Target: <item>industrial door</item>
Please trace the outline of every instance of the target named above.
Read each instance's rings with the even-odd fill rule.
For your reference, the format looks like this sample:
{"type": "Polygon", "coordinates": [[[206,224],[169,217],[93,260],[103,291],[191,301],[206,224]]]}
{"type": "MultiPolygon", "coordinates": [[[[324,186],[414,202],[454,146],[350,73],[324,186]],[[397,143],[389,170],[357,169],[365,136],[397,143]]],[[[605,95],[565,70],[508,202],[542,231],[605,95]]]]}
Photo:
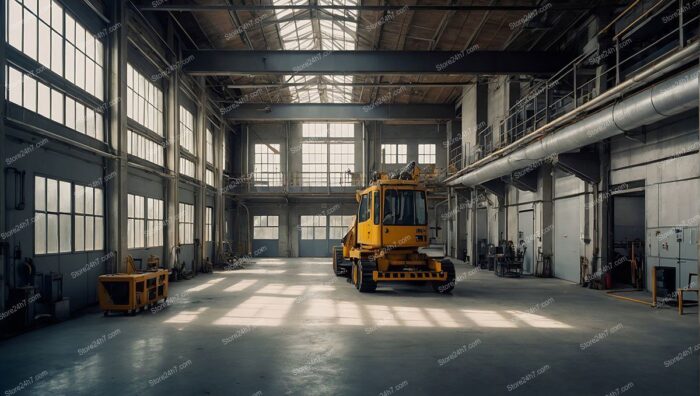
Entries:
{"type": "Polygon", "coordinates": [[[353,219],[353,215],[302,215],[300,218],[300,226],[299,255],[302,257],[330,257],[330,247],[341,244],[341,239],[345,234],[353,219]]]}
{"type": "Polygon", "coordinates": [[[533,259],[534,255],[534,241],[535,237],[534,232],[534,210],[528,210],[519,212],[518,219],[518,240],[513,242],[518,245],[522,239],[526,248],[527,248],[523,263],[523,272],[529,274],[533,272],[534,263],[533,259]]]}
{"type": "Polygon", "coordinates": [[[580,280],[580,240],[579,197],[561,199],[554,201],[554,218],[555,222],[554,229],[554,253],[553,264],[555,277],[578,283],[580,280]]]}

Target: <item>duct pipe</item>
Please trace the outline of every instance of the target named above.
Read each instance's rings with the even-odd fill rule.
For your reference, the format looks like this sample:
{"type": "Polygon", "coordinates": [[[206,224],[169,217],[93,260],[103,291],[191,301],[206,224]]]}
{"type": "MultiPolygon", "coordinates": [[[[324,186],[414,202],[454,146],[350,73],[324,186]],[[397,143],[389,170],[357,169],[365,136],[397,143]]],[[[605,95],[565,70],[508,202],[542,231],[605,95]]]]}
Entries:
{"type": "Polygon", "coordinates": [[[500,177],[535,164],[548,157],[580,148],[646,125],[652,124],[666,118],[698,107],[698,65],[690,69],[589,116],[582,120],[506,156],[487,164],[447,183],[451,186],[460,184],[468,186],[474,186],[500,177]]]}
{"type": "Polygon", "coordinates": [[[700,47],[700,42],[696,42],[654,64],[623,82],[567,113],[502,148],[495,151],[444,180],[450,186],[452,181],[478,167],[517,149],[540,137],[547,131],[552,130],[570,121],[574,121],[578,117],[588,111],[592,111],[597,107],[605,105],[613,100],[621,97],[631,90],[637,88],[640,82],[648,81],[677,68],[689,59],[694,59],[700,47]]]}

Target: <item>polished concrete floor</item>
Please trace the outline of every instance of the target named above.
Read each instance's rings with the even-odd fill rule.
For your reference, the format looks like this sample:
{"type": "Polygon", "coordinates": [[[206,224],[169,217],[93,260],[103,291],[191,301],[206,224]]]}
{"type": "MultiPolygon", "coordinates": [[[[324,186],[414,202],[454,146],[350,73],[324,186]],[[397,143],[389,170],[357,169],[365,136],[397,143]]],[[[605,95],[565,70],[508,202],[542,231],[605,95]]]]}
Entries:
{"type": "Polygon", "coordinates": [[[376,294],[360,294],[348,283],[331,275],[329,259],[260,259],[245,270],[209,274],[171,285],[169,306],[136,315],[104,317],[97,311],[60,324],[37,330],[0,343],[0,391],[4,394],[128,395],[137,394],[202,395],[494,395],[503,394],[544,395],[563,394],[698,395],[698,326],[697,307],[681,318],[673,308],[657,309],[613,299],[598,291],[588,290],[557,279],[505,279],[459,264],[458,285],[451,296],[436,295],[429,286],[380,287],[376,294]]]}

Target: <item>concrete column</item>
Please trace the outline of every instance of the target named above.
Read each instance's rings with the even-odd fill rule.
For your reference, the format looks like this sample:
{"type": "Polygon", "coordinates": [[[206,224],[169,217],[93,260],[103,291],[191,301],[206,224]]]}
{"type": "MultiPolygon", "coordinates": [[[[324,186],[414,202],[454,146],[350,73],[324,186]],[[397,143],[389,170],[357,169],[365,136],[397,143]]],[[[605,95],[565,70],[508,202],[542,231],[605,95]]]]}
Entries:
{"type": "MultiPolygon", "coordinates": [[[[454,243],[453,238],[454,234],[453,229],[455,221],[454,217],[450,215],[452,215],[454,207],[453,192],[454,188],[447,188],[447,210],[446,212],[447,216],[444,222],[446,229],[447,227],[445,242],[446,250],[445,252],[446,256],[453,256],[454,243]]],[[[443,223],[442,219],[436,217],[435,222],[436,227],[439,227],[443,223]]],[[[436,215],[440,216],[437,212],[436,210],[436,215]]],[[[449,130],[448,132],[448,138],[449,136],[449,130]]]]}
{"type": "MultiPolygon", "coordinates": [[[[167,226],[164,241],[166,249],[164,262],[167,268],[173,268],[175,261],[174,249],[178,244],[178,228],[177,224],[178,220],[179,186],[179,144],[178,140],[179,116],[179,101],[178,97],[180,84],[179,73],[176,72],[171,74],[167,91],[166,100],[167,115],[165,124],[166,138],[166,167],[171,173],[171,177],[168,181],[166,195],[166,200],[167,214],[166,218],[167,226]]],[[[170,18],[167,25],[167,41],[169,46],[179,53],[178,47],[174,33],[174,26],[170,18]]],[[[170,55],[168,60],[172,63],[176,62],[175,56],[170,55]]]]}
{"type": "MultiPolygon", "coordinates": [[[[6,163],[4,160],[8,154],[5,149],[6,145],[6,129],[4,124],[5,116],[5,94],[0,95],[0,158],[3,158],[0,162],[0,184],[1,188],[0,199],[0,227],[3,232],[9,228],[6,222],[6,209],[5,202],[6,194],[5,167],[6,163]]],[[[6,293],[5,288],[6,279],[5,268],[5,262],[8,258],[9,253],[9,246],[5,240],[0,237],[0,312],[5,312],[5,297],[6,293]]],[[[5,48],[6,16],[5,18],[6,7],[0,7],[0,42],[4,44],[0,46],[0,65],[3,71],[0,75],[0,86],[6,89],[5,73],[4,73],[6,62],[5,48]]]]}
{"type": "Polygon", "coordinates": [[[478,259],[477,254],[477,244],[478,242],[476,233],[477,227],[477,212],[479,199],[478,196],[478,192],[476,188],[471,188],[471,204],[469,209],[468,226],[468,242],[467,240],[468,253],[472,265],[476,264],[478,259]]]}
{"type": "Polygon", "coordinates": [[[464,165],[468,164],[469,158],[475,151],[479,145],[478,132],[488,124],[488,114],[489,86],[485,83],[478,83],[478,84],[467,86],[465,89],[462,105],[462,139],[463,161],[464,165]]]}
{"type": "MultiPolygon", "coordinates": [[[[445,161],[444,165],[447,170],[448,174],[451,172],[450,167],[451,163],[454,162],[451,157],[452,157],[451,147],[452,140],[455,135],[453,132],[453,126],[457,123],[453,121],[447,121],[446,126],[446,138],[443,142],[446,153],[445,157],[445,161]]],[[[440,164],[435,164],[438,166],[440,164]]]]}
{"type": "Polygon", "coordinates": [[[114,32],[112,45],[109,49],[110,53],[109,84],[109,98],[112,105],[110,115],[109,143],[116,157],[107,161],[108,174],[116,175],[111,182],[106,184],[107,207],[108,217],[107,222],[108,226],[107,245],[109,250],[115,252],[114,263],[116,272],[126,272],[126,255],[128,254],[127,237],[127,187],[128,164],[127,153],[127,93],[127,71],[128,23],[127,4],[120,1],[111,1],[110,5],[111,21],[115,24],[119,24],[121,28],[114,32]]]}
{"type": "Polygon", "coordinates": [[[552,255],[553,253],[554,235],[557,230],[553,229],[554,216],[553,201],[553,186],[552,165],[546,164],[540,167],[540,176],[542,196],[542,207],[540,215],[540,227],[536,231],[541,237],[541,245],[543,255],[552,255]]]}
{"type": "Polygon", "coordinates": [[[199,238],[199,244],[196,249],[195,254],[195,262],[193,270],[197,273],[202,265],[205,252],[205,217],[206,195],[206,185],[205,181],[206,173],[206,127],[208,122],[207,111],[207,95],[204,77],[198,77],[197,81],[199,89],[199,93],[197,114],[195,132],[195,141],[197,145],[197,178],[199,183],[195,198],[195,238],[199,238]]]}
{"type": "Polygon", "coordinates": [[[601,199],[601,196],[609,197],[610,179],[610,157],[609,142],[598,143],[600,163],[600,172],[601,180],[597,192],[593,198],[597,203],[596,207],[597,225],[594,220],[595,233],[594,238],[597,238],[598,260],[594,257],[592,261],[591,272],[595,273],[598,269],[607,264],[610,259],[609,254],[609,238],[612,233],[612,223],[611,219],[612,213],[610,209],[610,199],[601,199]]]}
{"type": "Polygon", "coordinates": [[[224,154],[223,149],[226,130],[222,120],[214,133],[214,157],[215,171],[216,203],[214,212],[215,220],[214,218],[215,228],[214,236],[215,246],[215,260],[222,255],[222,243],[225,238],[224,233],[225,211],[225,203],[223,193],[226,187],[223,183],[223,168],[224,154]]]}

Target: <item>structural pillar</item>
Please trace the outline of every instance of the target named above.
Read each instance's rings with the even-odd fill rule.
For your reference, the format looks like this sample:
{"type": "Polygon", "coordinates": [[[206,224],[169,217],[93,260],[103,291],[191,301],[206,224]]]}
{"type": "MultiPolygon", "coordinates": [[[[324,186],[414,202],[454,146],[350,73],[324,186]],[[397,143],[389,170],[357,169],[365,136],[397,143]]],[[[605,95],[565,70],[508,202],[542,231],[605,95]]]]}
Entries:
{"type": "Polygon", "coordinates": [[[111,105],[110,118],[109,143],[116,157],[107,160],[108,175],[114,175],[111,182],[105,185],[107,201],[108,215],[107,241],[109,251],[114,252],[114,269],[118,272],[127,272],[126,257],[128,253],[127,237],[127,182],[128,168],[127,145],[127,100],[120,100],[127,97],[127,67],[128,27],[127,3],[115,0],[110,2],[111,12],[111,21],[122,27],[114,32],[112,45],[110,46],[109,95],[111,105]]]}
{"type": "Polygon", "coordinates": [[[554,234],[558,231],[553,228],[554,221],[553,196],[553,186],[552,165],[546,164],[540,167],[540,177],[542,184],[541,188],[542,194],[542,207],[540,215],[540,225],[537,231],[540,241],[540,245],[543,256],[553,256],[554,234]]]}
{"type": "MultiPolygon", "coordinates": [[[[179,215],[178,205],[179,201],[179,141],[177,141],[179,124],[179,87],[180,81],[179,72],[171,73],[168,83],[167,91],[166,144],[166,166],[171,174],[167,184],[166,199],[167,214],[166,219],[166,233],[164,233],[165,257],[164,261],[169,269],[175,266],[177,257],[174,253],[175,249],[179,244],[177,223],[179,215]]],[[[167,41],[170,48],[179,53],[174,34],[174,26],[170,18],[167,27],[167,41]]],[[[178,60],[171,54],[168,59],[172,65],[178,60]]]]}
{"type": "Polygon", "coordinates": [[[225,237],[224,232],[225,212],[224,189],[228,187],[223,184],[223,163],[225,154],[223,151],[226,129],[225,131],[224,122],[220,120],[214,134],[214,155],[215,177],[216,196],[215,201],[214,219],[215,229],[214,233],[215,253],[214,261],[221,257],[223,250],[223,241],[225,237]]]}
{"type": "MultiPolygon", "coordinates": [[[[6,280],[5,267],[5,263],[10,253],[8,243],[4,238],[0,238],[0,312],[5,312],[5,297],[6,293],[5,288],[6,280]]],[[[4,233],[9,228],[6,222],[6,208],[5,204],[6,194],[5,167],[6,163],[4,160],[0,162],[0,227],[4,233]]],[[[7,158],[6,145],[6,128],[4,124],[6,103],[5,102],[5,96],[3,93],[0,97],[0,158],[7,158]]],[[[6,7],[0,7],[0,38],[2,38],[0,48],[0,65],[5,71],[6,59],[5,50],[6,19],[5,15],[6,11],[6,7]]],[[[6,87],[5,74],[3,71],[0,76],[0,86],[6,87]]]]}
{"type": "Polygon", "coordinates": [[[195,252],[195,262],[193,270],[196,273],[201,269],[205,255],[206,233],[205,209],[206,205],[206,141],[207,138],[206,133],[208,121],[207,112],[208,107],[207,102],[207,96],[204,77],[198,77],[197,82],[199,93],[197,115],[197,122],[195,136],[195,141],[197,144],[198,159],[197,172],[198,185],[195,200],[195,237],[200,240],[195,252]]]}

